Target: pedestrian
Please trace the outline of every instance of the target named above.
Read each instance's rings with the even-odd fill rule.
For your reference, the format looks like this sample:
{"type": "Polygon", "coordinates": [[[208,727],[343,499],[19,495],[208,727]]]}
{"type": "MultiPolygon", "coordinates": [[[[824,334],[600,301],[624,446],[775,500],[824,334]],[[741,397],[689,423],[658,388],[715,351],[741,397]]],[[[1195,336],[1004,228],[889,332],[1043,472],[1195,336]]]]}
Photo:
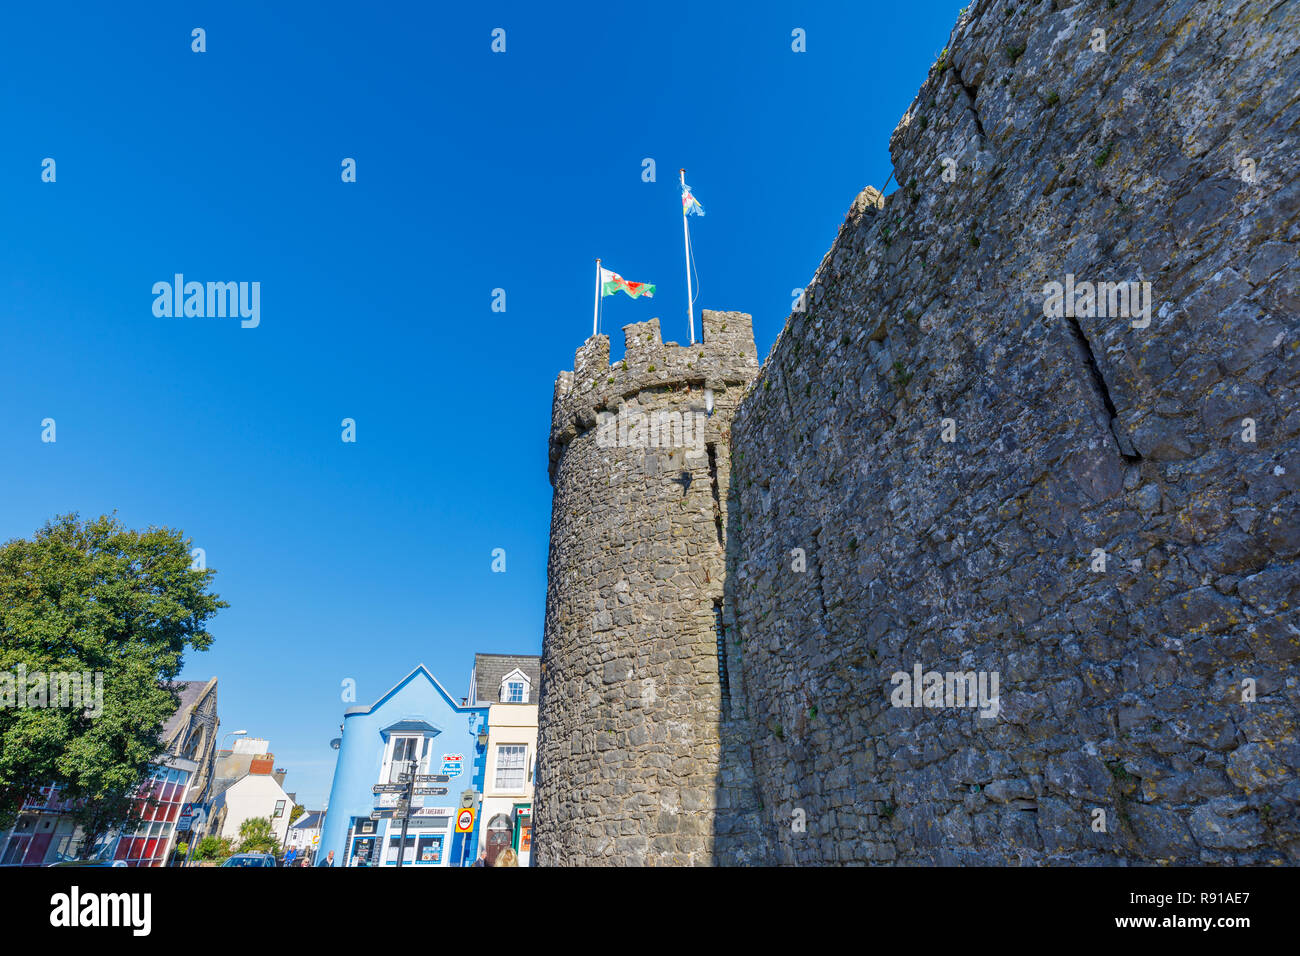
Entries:
{"type": "Polygon", "coordinates": [[[330,850],[327,855],[317,866],[322,867],[334,867],[334,851],[330,850]]]}
{"type": "Polygon", "coordinates": [[[488,865],[486,861],[486,852],[482,851],[476,860],[471,866],[474,867],[485,867],[488,865]]]}
{"type": "Polygon", "coordinates": [[[496,866],[503,867],[518,867],[518,857],[516,851],[512,848],[507,848],[499,855],[496,866]]]}

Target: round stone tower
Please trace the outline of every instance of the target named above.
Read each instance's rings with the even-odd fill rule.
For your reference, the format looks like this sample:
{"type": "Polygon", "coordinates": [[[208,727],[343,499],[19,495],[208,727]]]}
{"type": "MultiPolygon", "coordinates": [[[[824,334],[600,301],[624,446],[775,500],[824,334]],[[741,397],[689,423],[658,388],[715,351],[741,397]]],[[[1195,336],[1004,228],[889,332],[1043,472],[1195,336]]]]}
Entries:
{"type": "Polygon", "coordinates": [[[554,491],[539,715],[538,784],[535,792],[533,858],[538,865],[677,865],[759,862],[761,841],[746,722],[739,650],[727,636],[731,612],[724,604],[730,420],[746,386],[759,371],[749,314],[703,311],[703,343],[687,347],[661,341],[658,319],[625,326],[625,359],[610,367],[608,337],[595,334],[577,352],[574,372],[561,372],[556,384],[550,440],[550,474],[554,491]]]}

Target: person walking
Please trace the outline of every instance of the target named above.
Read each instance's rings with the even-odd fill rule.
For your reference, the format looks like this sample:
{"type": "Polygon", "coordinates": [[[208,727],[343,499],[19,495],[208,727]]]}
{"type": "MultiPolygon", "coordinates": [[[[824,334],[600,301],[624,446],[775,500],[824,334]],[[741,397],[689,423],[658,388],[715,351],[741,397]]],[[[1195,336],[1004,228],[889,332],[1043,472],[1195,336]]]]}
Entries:
{"type": "Polygon", "coordinates": [[[334,852],[332,849],[323,860],[316,865],[320,867],[334,867],[334,852]]]}
{"type": "Polygon", "coordinates": [[[499,855],[496,866],[503,867],[518,867],[518,857],[516,851],[512,848],[507,848],[499,855]]]}

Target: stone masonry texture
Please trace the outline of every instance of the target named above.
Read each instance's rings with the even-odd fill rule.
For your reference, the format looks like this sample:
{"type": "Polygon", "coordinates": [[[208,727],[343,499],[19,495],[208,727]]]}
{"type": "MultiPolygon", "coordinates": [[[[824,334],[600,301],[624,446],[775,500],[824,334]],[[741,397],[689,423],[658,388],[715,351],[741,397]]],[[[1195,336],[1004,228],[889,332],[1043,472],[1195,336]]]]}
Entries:
{"type": "Polygon", "coordinates": [[[657,322],[628,327],[628,368],[608,368],[608,340],[593,336],[557,384],[550,457],[555,494],[543,659],[535,845],[538,863],[1293,864],[1300,861],[1300,567],[1300,293],[1297,288],[1300,3],[1219,0],[998,3],[969,6],[890,141],[897,191],[863,190],[760,371],[746,315],[706,312],[703,349],[659,345],[657,322]],[[594,418],[600,409],[697,405],[704,385],[715,391],[708,461],[598,447],[594,418]],[[916,670],[997,676],[997,715],[962,706],[893,707],[896,677],[916,670]],[[1106,308],[1050,309],[1050,283],[1149,283],[1149,319],[1106,308]],[[712,618],[719,600],[725,627],[725,693],[712,618]]]}
{"type": "Polygon", "coordinates": [[[734,421],[728,601],[735,609],[754,726],[753,760],[779,863],[884,862],[919,864],[1294,863],[1300,856],[1300,742],[1297,738],[1300,578],[1300,338],[1297,334],[1297,122],[1300,118],[1300,3],[1201,2],[978,3],[962,20],[890,142],[898,188],[884,203],[872,189],[860,195],[809,287],[807,312],[792,314],[734,421]],[[969,709],[891,707],[892,673],[924,670],[999,672],[1001,714],[987,721],[969,709]],[[1148,328],[1117,317],[1046,318],[1044,286],[1071,273],[1080,281],[1149,280],[1154,304],[1148,328]],[[807,571],[792,572],[792,549],[806,549],[807,571]],[[1107,52],[1092,51],[1093,30],[1105,30],[1107,52]],[[791,831],[794,809],[805,811],[806,833],[791,831]],[[1256,422],[1256,442],[1242,441],[1245,418],[1256,422]],[[954,181],[944,181],[944,157],[956,159],[954,181]],[[1242,702],[1247,678],[1258,698],[1242,702]]]}
{"type": "MultiPolygon", "coordinates": [[[[759,370],[749,315],[704,311],[702,343],[689,348],[661,341],[658,319],[625,327],[625,359],[610,367],[608,337],[596,334],[577,353],[574,372],[562,372],[556,386],[549,455],[554,493],[539,715],[539,782],[535,792],[534,859],[538,865],[679,865],[755,862],[762,844],[743,708],[724,707],[714,611],[723,598],[730,419],[741,392],[759,370]],[[630,430],[617,447],[601,446],[599,413],[653,416],[660,412],[684,414],[704,425],[699,441],[641,440],[630,430]]],[[[737,685],[742,669],[732,647],[737,685]]]]}

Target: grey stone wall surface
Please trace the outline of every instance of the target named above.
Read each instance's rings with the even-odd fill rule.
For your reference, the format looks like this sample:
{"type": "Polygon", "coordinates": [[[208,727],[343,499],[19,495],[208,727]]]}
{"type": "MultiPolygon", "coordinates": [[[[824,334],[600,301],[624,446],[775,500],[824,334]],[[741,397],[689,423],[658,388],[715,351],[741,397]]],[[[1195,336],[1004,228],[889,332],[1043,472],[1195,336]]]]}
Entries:
{"type": "Polygon", "coordinates": [[[1300,3],[1244,0],[998,3],[968,8],[889,143],[899,188],[885,199],[869,188],[859,196],[809,287],[806,311],[792,314],[733,418],[726,597],[743,671],[763,837],[775,862],[946,864],[1139,863],[1295,864],[1300,857],[1300,679],[1300,402],[1300,293],[1297,288],[1300,3]],[[996,717],[962,706],[893,707],[897,675],[916,669],[999,676],[996,717]],[[1054,311],[1049,283],[1150,282],[1150,317],[1119,315],[1121,301],[1054,311]]]}
{"type": "Polygon", "coordinates": [[[1300,3],[1271,0],[1000,2],[968,7],[890,141],[897,191],[863,190],[760,371],[748,315],[705,312],[702,346],[661,344],[657,320],[626,327],[627,360],[610,367],[608,338],[593,335],[557,382],[549,449],[554,496],[542,673],[534,857],[539,864],[861,863],[900,864],[1296,863],[1300,858],[1300,614],[1300,295],[1297,280],[1300,3]],[[705,427],[707,451],[602,444],[600,413],[700,410],[708,388],[716,406],[705,427]]]}
{"type": "MultiPolygon", "coordinates": [[[[625,360],[610,366],[608,337],[595,334],[578,351],[573,372],[562,372],[557,380],[550,443],[551,476],[554,489],[542,671],[533,852],[537,865],[681,865],[749,862],[758,858],[765,837],[759,826],[744,710],[727,704],[739,686],[723,689],[715,623],[725,572],[725,509],[729,493],[729,425],[739,394],[759,370],[749,315],[704,311],[702,343],[689,347],[661,341],[658,319],[625,327],[625,360]],[[628,427],[612,447],[600,427],[600,414],[659,422],[658,413],[691,417],[692,435],[628,427]]],[[[738,654],[733,647],[731,669],[742,680],[738,654]]]]}

